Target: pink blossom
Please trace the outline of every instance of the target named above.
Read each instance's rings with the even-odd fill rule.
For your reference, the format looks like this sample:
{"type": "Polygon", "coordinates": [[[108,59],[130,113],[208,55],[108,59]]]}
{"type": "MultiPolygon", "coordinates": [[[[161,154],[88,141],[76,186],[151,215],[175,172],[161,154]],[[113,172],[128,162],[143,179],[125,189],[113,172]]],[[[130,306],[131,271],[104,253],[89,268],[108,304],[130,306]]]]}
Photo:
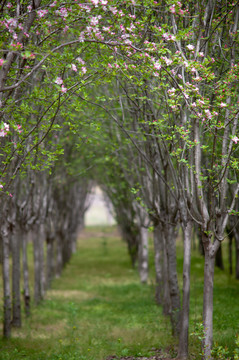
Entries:
{"type": "Polygon", "coordinates": [[[5,123],[3,123],[3,127],[4,128],[0,129],[0,137],[5,137],[9,131],[9,124],[5,123]]]}
{"type": "Polygon", "coordinates": [[[169,58],[163,56],[162,58],[165,62],[168,67],[170,64],[172,64],[173,61],[171,59],[167,59],[169,58]]]}
{"type": "Polygon", "coordinates": [[[108,67],[111,68],[112,68],[112,66],[109,62],[108,64],[108,67]]]}
{"type": "Polygon", "coordinates": [[[222,108],[227,107],[227,104],[222,102],[221,101],[220,107],[222,108]]]}
{"type": "Polygon", "coordinates": [[[6,21],[6,25],[7,29],[9,26],[11,29],[15,29],[16,28],[18,23],[17,19],[13,18],[10,18],[5,20],[6,21]]]}
{"type": "Polygon", "coordinates": [[[4,188],[3,187],[2,183],[1,185],[0,183],[0,189],[4,188]]]}
{"type": "Polygon", "coordinates": [[[55,81],[55,83],[59,85],[63,84],[63,82],[62,78],[58,77],[57,77],[55,81]]]}
{"type": "Polygon", "coordinates": [[[92,17],[90,21],[90,23],[92,26],[96,26],[99,22],[99,21],[98,17],[92,17]]]}
{"type": "Polygon", "coordinates": [[[14,48],[15,47],[17,49],[22,49],[23,47],[23,45],[19,42],[18,41],[15,45],[15,43],[11,43],[10,46],[12,46],[14,48]]]}
{"type": "Polygon", "coordinates": [[[176,10],[175,9],[175,5],[172,5],[169,9],[171,13],[175,14],[176,10]]]}
{"type": "Polygon", "coordinates": [[[62,93],[66,93],[67,92],[67,88],[63,85],[61,87],[61,91],[62,93]]]}
{"type": "Polygon", "coordinates": [[[1,58],[0,61],[0,66],[2,66],[4,62],[4,59],[1,58]]]}
{"type": "Polygon", "coordinates": [[[8,4],[7,2],[7,7],[10,8],[13,6],[10,2],[8,4]]]}
{"type": "Polygon", "coordinates": [[[203,52],[199,52],[199,54],[197,54],[201,57],[204,57],[204,53],[203,52]]]}
{"type": "Polygon", "coordinates": [[[22,132],[21,127],[21,125],[17,125],[17,128],[19,129],[17,129],[20,134],[22,132]]]}
{"type": "Polygon", "coordinates": [[[106,27],[104,25],[102,29],[104,30],[102,31],[106,31],[109,32],[110,31],[110,27],[106,27]]]}
{"type": "Polygon", "coordinates": [[[86,67],[82,67],[81,70],[84,75],[87,71],[86,67]]]}
{"type": "Polygon", "coordinates": [[[83,33],[78,37],[80,38],[78,38],[80,42],[84,42],[85,38],[84,33],[83,33]]]}
{"type": "Polygon", "coordinates": [[[83,61],[79,56],[78,58],[75,59],[81,64],[84,65],[85,63],[84,59],[83,61]]]}
{"type": "Polygon", "coordinates": [[[116,15],[118,11],[117,12],[117,8],[115,7],[110,6],[109,10],[115,15],[116,15]]]}
{"type": "Polygon", "coordinates": [[[99,0],[91,0],[92,3],[97,7],[98,7],[99,0]]]}
{"type": "Polygon", "coordinates": [[[194,50],[194,46],[190,44],[185,47],[189,48],[187,49],[191,51],[192,50],[194,50]]]}
{"type": "Polygon", "coordinates": [[[161,65],[158,61],[154,63],[154,67],[156,70],[160,70],[161,69],[161,65]]]}
{"type": "Polygon", "coordinates": [[[206,109],[205,112],[205,113],[207,117],[207,118],[211,119],[212,118],[212,114],[211,114],[210,110],[206,109]]]}
{"type": "Polygon", "coordinates": [[[176,90],[174,87],[172,88],[167,91],[170,95],[174,95],[176,90]]]}
{"type": "Polygon", "coordinates": [[[77,70],[77,68],[75,64],[71,64],[71,69],[76,72],[77,70]]]}
{"type": "Polygon", "coordinates": [[[169,38],[169,34],[168,33],[164,33],[163,35],[162,33],[162,37],[165,38],[163,39],[167,41],[169,38]]]}
{"type": "Polygon", "coordinates": [[[236,136],[235,135],[232,139],[232,140],[236,145],[239,140],[239,138],[236,136]]]}
{"type": "Polygon", "coordinates": [[[9,130],[9,124],[5,123],[4,124],[4,128],[7,133],[9,130]]]}
{"type": "Polygon", "coordinates": [[[55,11],[55,13],[63,18],[63,21],[68,15],[68,10],[64,7],[60,8],[60,9],[55,11]]]}
{"type": "Polygon", "coordinates": [[[46,9],[44,10],[38,10],[37,13],[40,18],[44,17],[48,12],[48,10],[46,9]]]}

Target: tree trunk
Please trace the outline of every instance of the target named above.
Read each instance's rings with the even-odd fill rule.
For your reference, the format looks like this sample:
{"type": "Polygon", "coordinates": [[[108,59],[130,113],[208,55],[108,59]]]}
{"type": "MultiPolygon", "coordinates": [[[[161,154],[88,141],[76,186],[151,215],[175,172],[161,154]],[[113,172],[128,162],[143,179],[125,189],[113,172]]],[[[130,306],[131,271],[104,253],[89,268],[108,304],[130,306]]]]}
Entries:
{"type": "Polygon", "coordinates": [[[56,237],[57,242],[56,245],[56,276],[58,279],[61,275],[62,270],[63,266],[62,251],[62,240],[61,236],[59,232],[57,232],[56,237]]]}
{"type": "Polygon", "coordinates": [[[188,338],[189,320],[190,298],[190,278],[191,256],[191,241],[193,225],[192,221],[188,219],[186,225],[182,224],[183,233],[184,237],[184,250],[183,273],[183,290],[182,307],[180,323],[180,331],[179,344],[178,359],[188,359],[188,338]]]}
{"type": "Polygon", "coordinates": [[[172,332],[174,336],[178,336],[180,329],[180,293],[178,284],[177,273],[176,249],[176,239],[175,226],[167,223],[167,228],[166,232],[167,236],[167,242],[166,244],[167,248],[168,266],[169,288],[171,303],[171,315],[170,313],[172,328],[172,332]]]}
{"type": "Polygon", "coordinates": [[[203,309],[203,314],[204,334],[204,338],[202,343],[203,349],[203,359],[208,360],[212,358],[211,353],[213,338],[213,291],[214,279],[215,257],[215,251],[209,239],[205,240],[204,241],[205,258],[204,269],[204,286],[203,309]]]}
{"type": "Polygon", "coordinates": [[[161,228],[160,223],[159,225],[155,225],[154,230],[154,252],[155,258],[154,256],[155,263],[156,283],[156,289],[155,294],[156,302],[159,306],[163,304],[163,298],[162,300],[163,293],[163,289],[162,282],[163,284],[162,273],[162,261],[163,263],[162,254],[163,248],[161,232],[161,228]]]}
{"type": "Polygon", "coordinates": [[[1,231],[2,244],[3,262],[3,268],[2,272],[3,278],[3,294],[4,298],[3,311],[3,336],[6,338],[10,338],[11,334],[11,299],[10,278],[10,273],[9,252],[9,234],[8,227],[6,223],[5,222],[2,226],[1,231]]]}
{"type": "Polygon", "coordinates": [[[3,248],[2,239],[0,235],[0,264],[2,264],[3,260],[3,248]]]}
{"type": "Polygon", "coordinates": [[[163,315],[165,315],[167,316],[171,314],[171,303],[169,285],[169,278],[168,261],[167,250],[165,233],[164,231],[162,232],[163,238],[163,315]]]}
{"type": "Polygon", "coordinates": [[[77,250],[77,246],[78,232],[76,231],[72,234],[71,249],[71,254],[75,254],[77,250]]]}
{"type": "Polygon", "coordinates": [[[236,231],[239,229],[235,229],[234,232],[235,241],[236,253],[236,260],[235,273],[236,279],[239,279],[239,233],[236,231]]]}
{"type": "Polygon", "coordinates": [[[64,231],[63,230],[62,245],[62,253],[63,267],[69,262],[72,254],[71,251],[71,235],[68,231],[68,233],[64,231]]]}
{"type": "Polygon", "coordinates": [[[198,246],[199,252],[203,257],[204,255],[204,249],[203,245],[202,236],[201,230],[198,225],[196,226],[198,238],[198,246]]]}
{"type": "Polygon", "coordinates": [[[45,294],[46,284],[45,266],[44,255],[44,250],[45,236],[46,236],[45,232],[45,228],[44,224],[41,223],[40,226],[39,236],[40,234],[39,241],[39,252],[40,258],[39,256],[40,264],[40,285],[41,299],[43,299],[45,294]]]}
{"type": "Polygon", "coordinates": [[[47,240],[47,263],[46,282],[46,286],[48,290],[51,286],[51,284],[54,274],[55,270],[54,257],[54,240],[52,237],[48,237],[47,240]]]}
{"type": "Polygon", "coordinates": [[[133,224],[129,224],[128,226],[124,226],[121,224],[119,224],[120,229],[122,233],[123,239],[127,242],[128,250],[133,268],[135,268],[136,267],[136,263],[138,259],[139,249],[138,251],[139,241],[139,236],[137,227],[133,224]]]}
{"type": "Polygon", "coordinates": [[[216,266],[222,270],[224,270],[224,266],[222,253],[222,249],[221,245],[220,245],[218,250],[216,254],[216,263],[215,261],[216,266]]]}
{"type": "Polygon", "coordinates": [[[231,276],[233,272],[233,268],[232,259],[233,261],[232,252],[232,248],[233,238],[232,234],[228,234],[229,241],[228,244],[228,253],[229,269],[229,273],[231,276]]]}
{"type": "Polygon", "coordinates": [[[45,283],[44,272],[44,251],[43,246],[44,246],[42,234],[42,225],[40,225],[38,233],[35,228],[35,230],[33,235],[34,253],[34,299],[37,305],[43,298],[44,296],[45,283]]]}
{"type": "Polygon", "coordinates": [[[24,232],[22,240],[22,256],[23,276],[23,291],[24,301],[25,313],[27,317],[30,316],[30,297],[29,278],[28,263],[27,250],[28,234],[25,232],[24,232]]]}
{"type": "Polygon", "coordinates": [[[148,279],[148,229],[144,227],[141,227],[139,237],[140,235],[139,244],[139,254],[138,258],[139,264],[138,263],[139,268],[139,272],[141,283],[146,283],[148,279]]]}
{"type": "Polygon", "coordinates": [[[21,305],[20,276],[21,272],[20,261],[20,229],[15,227],[14,227],[11,235],[11,240],[12,262],[12,326],[17,327],[21,327],[21,305]]]}

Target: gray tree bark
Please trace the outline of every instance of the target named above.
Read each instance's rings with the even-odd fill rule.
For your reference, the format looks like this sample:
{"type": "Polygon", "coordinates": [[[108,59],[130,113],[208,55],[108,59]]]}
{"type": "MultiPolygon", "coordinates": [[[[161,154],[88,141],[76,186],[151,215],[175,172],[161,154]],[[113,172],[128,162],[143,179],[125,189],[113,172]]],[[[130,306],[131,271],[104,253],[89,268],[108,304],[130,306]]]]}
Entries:
{"type": "Polygon", "coordinates": [[[9,256],[10,258],[9,249],[9,232],[8,225],[6,220],[3,220],[3,222],[1,226],[1,233],[0,233],[2,240],[2,244],[3,250],[2,248],[3,258],[3,268],[2,272],[3,280],[3,303],[4,301],[3,308],[3,336],[6,338],[10,338],[11,334],[11,299],[10,276],[10,265],[9,256]]]}
{"type": "Polygon", "coordinates": [[[213,340],[213,290],[214,280],[215,258],[215,252],[214,247],[209,240],[204,241],[205,256],[204,269],[204,280],[203,313],[203,322],[205,331],[204,338],[202,343],[203,359],[208,360],[212,359],[211,352],[213,340]]]}
{"type": "Polygon", "coordinates": [[[156,283],[155,296],[156,302],[159,306],[163,304],[163,274],[162,276],[163,270],[163,242],[161,228],[160,224],[158,224],[154,226],[154,231],[153,235],[154,241],[154,259],[155,263],[156,283]]]}
{"type": "Polygon", "coordinates": [[[170,295],[169,282],[169,275],[168,262],[167,249],[166,240],[164,232],[162,232],[163,238],[163,314],[167,316],[169,316],[170,315],[172,311],[172,307],[170,295]]]}
{"type": "Polygon", "coordinates": [[[191,239],[192,235],[193,223],[190,217],[187,222],[182,224],[183,233],[184,241],[184,249],[183,272],[183,291],[182,304],[180,324],[179,349],[178,347],[178,359],[183,360],[188,358],[188,338],[189,320],[190,298],[190,278],[191,256],[191,239]]]}
{"type": "Polygon", "coordinates": [[[23,281],[23,289],[24,303],[25,313],[27,317],[30,316],[30,296],[29,277],[28,260],[27,251],[28,237],[29,233],[24,232],[23,234],[22,241],[22,261],[23,281]]]}
{"type": "Polygon", "coordinates": [[[139,272],[141,283],[147,283],[148,277],[148,270],[149,272],[148,265],[148,229],[142,226],[140,227],[139,240],[139,245],[138,262],[139,272]]]}
{"type": "Polygon", "coordinates": [[[239,279],[239,233],[236,228],[234,232],[235,241],[236,257],[235,262],[236,260],[235,273],[236,279],[239,279]]]}
{"type": "Polygon", "coordinates": [[[177,273],[176,247],[176,239],[175,226],[167,223],[166,236],[167,257],[168,259],[168,270],[169,288],[171,303],[171,315],[170,313],[172,327],[172,331],[174,336],[178,336],[180,331],[180,293],[178,284],[177,273]]]}
{"type": "Polygon", "coordinates": [[[61,275],[63,267],[62,250],[62,241],[61,236],[58,231],[56,234],[56,276],[58,279],[61,275]]]}
{"type": "Polygon", "coordinates": [[[44,229],[44,225],[40,224],[38,231],[35,225],[35,230],[33,234],[34,256],[34,300],[37,305],[44,297],[45,289],[45,283],[44,262],[44,233],[45,235],[44,229]]]}
{"type": "Polygon", "coordinates": [[[12,326],[17,327],[21,327],[21,301],[20,280],[21,269],[20,262],[20,248],[21,250],[20,241],[20,232],[18,227],[14,226],[11,236],[11,241],[12,263],[12,326]]]}
{"type": "Polygon", "coordinates": [[[52,281],[55,273],[54,252],[54,238],[48,236],[46,240],[47,244],[47,249],[46,268],[46,287],[48,290],[51,286],[52,281]]]}

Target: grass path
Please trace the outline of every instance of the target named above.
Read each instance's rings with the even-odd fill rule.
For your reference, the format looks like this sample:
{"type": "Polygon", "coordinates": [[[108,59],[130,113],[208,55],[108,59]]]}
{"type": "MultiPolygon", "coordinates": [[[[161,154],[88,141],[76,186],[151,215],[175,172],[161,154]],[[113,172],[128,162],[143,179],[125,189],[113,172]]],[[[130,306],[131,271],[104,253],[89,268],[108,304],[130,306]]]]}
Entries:
{"type": "MultiPolygon", "coordinates": [[[[167,349],[170,358],[175,356],[174,347],[175,343],[170,334],[171,333],[169,321],[162,316],[160,307],[155,305],[154,296],[154,276],[152,243],[150,243],[150,265],[151,271],[148,285],[140,284],[138,275],[136,270],[132,269],[126,247],[118,235],[114,227],[87,228],[81,235],[78,244],[78,250],[64,270],[60,279],[54,280],[51,290],[47,292],[46,298],[38,307],[33,307],[30,319],[24,319],[22,328],[13,330],[12,339],[7,341],[0,339],[0,360],[101,360],[124,359],[130,360],[147,358],[164,359],[163,354],[155,351],[159,349],[167,349]]],[[[239,286],[237,280],[228,274],[227,251],[226,241],[223,249],[226,271],[216,269],[215,274],[214,299],[214,334],[216,359],[232,359],[235,346],[235,338],[239,331],[239,286]]],[[[200,344],[198,338],[203,335],[197,327],[202,320],[203,282],[203,259],[194,248],[192,256],[191,287],[191,308],[190,333],[197,332],[197,338],[190,336],[190,360],[200,359],[200,344]]],[[[177,245],[179,274],[183,271],[182,242],[178,240],[177,245]]],[[[182,286],[182,275],[179,275],[179,285],[182,286]]],[[[32,258],[31,248],[29,254],[32,258]]]]}
{"type": "Polygon", "coordinates": [[[170,333],[170,326],[167,320],[162,317],[160,308],[155,305],[153,285],[141,285],[136,271],[131,268],[126,247],[113,228],[107,228],[103,231],[87,230],[79,238],[78,251],[64,270],[61,278],[54,281],[52,288],[47,294],[46,299],[37,307],[33,307],[31,319],[24,320],[23,329],[14,329],[12,340],[0,342],[1,351],[0,360],[16,360],[20,359],[39,360],[47,359],[56,360],[102,360],[113,355],[121,357],[134,356],[151,356],[155,353],[152,349],[163,348],[172,344],[172,339],[164,334],[170,333]]]}

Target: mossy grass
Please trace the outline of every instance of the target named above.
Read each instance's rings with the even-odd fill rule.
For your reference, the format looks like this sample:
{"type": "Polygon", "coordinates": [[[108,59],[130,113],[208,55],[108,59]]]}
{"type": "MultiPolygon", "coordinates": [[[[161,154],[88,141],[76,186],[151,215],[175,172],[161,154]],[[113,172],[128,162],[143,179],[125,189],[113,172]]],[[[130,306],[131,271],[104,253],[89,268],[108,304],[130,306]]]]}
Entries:
{"type": "MultiPolygon", "coordinates": [[[[126,246],[119,237],[115,227],[92,227],[86,229],[79,239],[78,250],[64,270],[61,278],[54,280],[51,290],[47,292],[46,298],[40,305],[32,308],[32,316],[28,319],[24,319],[22,329],[13,329],[12,340],[0,340],[0,360],[17,359],[38,360],[102,360],[111,355],[122,356],[147,356],[152,355],[155,349],[171,349],[173,356],[176,344],[171,335],[169,320],[162,316],[161,308],[156,305],[154,299],[154,278],[152,241],[150,245],[150,279],[147,285],[140,284],[137,272],[131,265],[126,246]]],[[[217,269],[215,276],[214,307],[214,337],[220,346],[227,347],[232,358],[235,340],[235,336],[239,329],[239,313],[238,300],[239,284],[233,277],[228,275],[228,270],[222,271],[217,269]]],[[[190,333],[194,333],[197,326],[202,320],[203,280],[203,258],[193,249],[192,264],[191,289],[191,312],[190,333]]],[[[190,335],[190,359],[199,359],[200,347],[198,339],[190,335]]],[[[177,247],[178,255],[178,270],[182,272],[182,244],[179,238],[177,247]]],[[[183,278],[179,275],[180,286],[183,278]]]]}

